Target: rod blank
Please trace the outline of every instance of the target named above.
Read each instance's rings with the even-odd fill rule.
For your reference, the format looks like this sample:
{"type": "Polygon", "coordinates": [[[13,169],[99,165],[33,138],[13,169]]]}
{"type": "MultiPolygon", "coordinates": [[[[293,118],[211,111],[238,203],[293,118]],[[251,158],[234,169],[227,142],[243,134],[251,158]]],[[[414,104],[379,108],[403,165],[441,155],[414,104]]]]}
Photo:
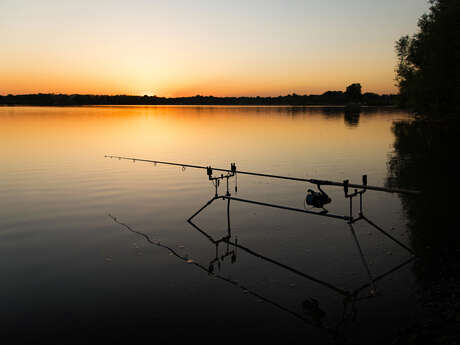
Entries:
{"type": "MultiPolygon", "coordinates": [[[[342,187],[346,186],[344,182],[340,182],[315,179],[310,179],[268,174],[246,171],[235,170],[236,173],[241,174],[264,177],[270,178],[290,180],[293,181],[306,182],[318,185],[325,185],[342,187]]],[[[393,188],[389,188],[377,186],[355,184],[347,183],[349,188],[356,188],[393,193],[419,195],[421,191],[393,188]]],[[[203,166],[195,165],[171,162],[159,161],[142,159],[130,157],[126,157],[109,155],[105,155],[106,158],[116,158],[120,159],[151,163],[168,165],[201,169],[206,169],[209,167],[203,166]]],[[[231,173],[232,169],[212,168],[212,170],[231,173]]]]}

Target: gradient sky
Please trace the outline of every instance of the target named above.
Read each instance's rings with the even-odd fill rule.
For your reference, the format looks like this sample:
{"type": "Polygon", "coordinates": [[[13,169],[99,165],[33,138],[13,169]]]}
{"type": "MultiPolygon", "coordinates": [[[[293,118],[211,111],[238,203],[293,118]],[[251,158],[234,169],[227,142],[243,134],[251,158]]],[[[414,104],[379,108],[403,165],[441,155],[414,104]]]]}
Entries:
{"type": "Polygon", "coordinates": [[[14,0],[0,0],[0,94],[34,93],[39,92],[70,93],[121,94],[172,96],[204,95],[227,96],[253,95],[274,96],[292,93],[305,94],[322,93],[328,90],[343,90],[351,82],[361,82],[365,91],[384,93],[396,92],[394,85],[394,69],[396,62],[394,43],[401,35],[415,33],[418,18],[429,8],[426,0],[283,0],[234,0],[230,1],[210,0],[126,1],[106,0],[78,1],[46,0],[36,1],[14,0]]]}

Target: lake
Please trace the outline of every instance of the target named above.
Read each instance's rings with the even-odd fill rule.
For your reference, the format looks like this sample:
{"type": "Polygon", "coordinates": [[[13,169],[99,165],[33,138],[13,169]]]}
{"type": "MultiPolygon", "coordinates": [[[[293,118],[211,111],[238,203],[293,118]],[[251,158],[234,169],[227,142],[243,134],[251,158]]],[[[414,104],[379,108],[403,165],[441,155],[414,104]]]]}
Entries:
{"type": "MultiPolygon", "coordinates": [[[[0,289],[2,336],[35,343],[76,342],[92,340],[177,339],[186,336],[238,337],[280,335],[308,340],[313,343],[352,342],[362,344],[385,342],[417,313],[416,296],[417,282],[411,261],[376,282],[377,296],[369,297],[370,288],[365,288],[354,298],[346,297],[339,291],[354,291],[369,281],[347,221],[234,201],[230,203],[231,237],[239,246],[211,242],[227,235],[227,201],[216,200],[193,220],[195,227],[186,221],[215,194],[205,170],[104,158],[114,155],[226,168],[234,161],[238,170],[280,175],[361,183],[362,175],[367,173],[369,185],[384,186],[388,178],[388,163],[394,152],[393,122],[409,118],[406,112],[389,108],[363,108],[360,115],[346,116],[342,108],[326,107],[97,106],[93,107],[0,107],[0,148],[2,160],[0,167],[0,237],[2,282],[0,289]]],[[[235,178],[230,178],[230,192],[236,197],[303,209],[307,189],[316,189],[316,185],[240,174],[237,178],[238,192],[234,190],[235,178]]],[[[355,230],[373,276],[377,277],[405,262],[412,255],[367,224],[357,221],[355,230]]],[[[368,218],[406,245],[411,246],[406,217],[398,194],[368,191],[364,195],[364,211],[368,218]]],[[[341,187],[323,186],[333,202],[326,206],[330,214],[348,215],[348,202],[341,187]]],[[[219,191],[225,192],[224,182],[219,191]]]]}

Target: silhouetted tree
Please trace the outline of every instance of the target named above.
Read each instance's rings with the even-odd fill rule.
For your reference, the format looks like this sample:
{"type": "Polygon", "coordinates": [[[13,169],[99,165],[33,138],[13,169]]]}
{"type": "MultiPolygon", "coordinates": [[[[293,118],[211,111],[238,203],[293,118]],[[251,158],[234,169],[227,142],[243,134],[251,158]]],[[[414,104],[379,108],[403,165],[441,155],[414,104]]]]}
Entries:
{"type": "Polygon", "coordinates": [[[396,80],[400,93],[402,105],[412,108],[416,112],[423,115],[440,116],[450,115],[460,110],[460,38],[460,0],[429,0],[431,6],[429,12],[421,17],[418,22],[419,32],[412,36],[403,36],[396,43],[395,48],[399,60],[396,70],[396,80]]]}
{"type": "Polygon", "coordinates": [[[361,84],[357,83],[350,84],[352,85],[347,86],[345,94],[349,101],[356,102],[360,101],[362,96],[361,92],[362,86],[361,88],[361,84]]]}

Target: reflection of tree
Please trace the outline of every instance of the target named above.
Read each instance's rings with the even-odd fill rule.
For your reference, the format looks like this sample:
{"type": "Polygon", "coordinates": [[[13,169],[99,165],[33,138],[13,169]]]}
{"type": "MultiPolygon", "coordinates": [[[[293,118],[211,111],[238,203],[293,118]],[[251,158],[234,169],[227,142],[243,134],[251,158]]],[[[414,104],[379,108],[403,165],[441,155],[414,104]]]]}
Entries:
{"type": "Polygon", "coordinates": [[[457,266],[460,260],[459,242],[460,244],[459,221],[456,213],[454,197],[458,194],[459,184],[456,163],[458,153],[457,136],[460,125],[454,122],[438,122],[422,120],[397,122],[392,126],[395,135],[394,154],[389,163],[388,185],[418,189],[423,193],[417,198],[400,195],[407,216],[412,244],[421,258],[413,267],[419,284],[418,295],[423,317],[400,338],[395,344],[419,343],[428,344],[438,343],[453,344],[458,342],[458,324],[453,316],[458,315],[460,288],[460,271],[457,266]]]}
{"type": "Polygon", "coordinates": [[[459,128],[459,123],[451,123],[416,120],[417,121],[403,121],[394,123],[392,129],[395,135],[394,153],[389,162],[389,174],[386,185],[422,190],[422,195],[416,198],[409,196],[401,195],[403,206],[408,218],[412,244],[418,254],[424,257],[444,257],[455,252],[460,238],[458,230],[458,218],[454,211],[454,202],[453,198],[459,186],[457,169],[455,165],[457,158],[457,135],[459,128]]]}
{"type": "Polygon", "coordinates": [[[358,126],[360,117],[360,111],[348,111],[346,110],[344,114],[344,120],[346,125],[353,128],[358,126]]]}

